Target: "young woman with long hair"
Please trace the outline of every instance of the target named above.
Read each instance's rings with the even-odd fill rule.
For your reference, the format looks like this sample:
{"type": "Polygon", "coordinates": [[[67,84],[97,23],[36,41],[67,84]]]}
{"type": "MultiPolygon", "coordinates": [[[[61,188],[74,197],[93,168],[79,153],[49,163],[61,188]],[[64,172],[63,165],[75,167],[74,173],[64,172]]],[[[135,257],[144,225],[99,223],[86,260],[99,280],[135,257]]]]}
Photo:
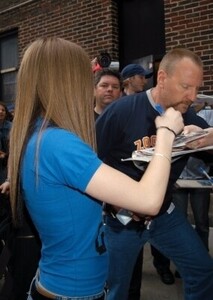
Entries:
{"type": "Polygon", "coordinates": [[[93,105],[94,101],[94,86],[90,59],[84,50],[76,44],[60,38],[42,38],[35,41],[26,49],[19,70],[17,82],[17,95],[15,105],[15,112],[11,134],[10,145],[9,170],[10,180],[10,197],[14,223],[17,224],[21,220],[23,203],[24,201],[42,242],[41,257],[35,281],[32,286],[31,299],[104,299],[104,287],[107,271],[107,254],[104,241],[104,232],[102,221],[102,202],[106,202],[147,215],[155,215],[161,207],[167,185],[170,169],[171,151],[174,138],[183,128],[183,121],[180,113],[171,108],[156,119],[157,133],[155,154],[142,179],[138,182],[104,164],[97,156],[95,152],[96,147],[93,105]]]}

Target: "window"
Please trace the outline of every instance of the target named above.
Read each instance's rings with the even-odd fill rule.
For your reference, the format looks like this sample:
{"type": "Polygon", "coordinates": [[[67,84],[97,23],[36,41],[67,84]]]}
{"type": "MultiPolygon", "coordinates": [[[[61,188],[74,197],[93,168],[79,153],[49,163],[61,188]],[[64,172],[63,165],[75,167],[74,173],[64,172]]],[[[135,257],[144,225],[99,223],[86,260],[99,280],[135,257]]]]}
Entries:
{"type": "Polygon", "coordinates": [[[15,93],[16,79],[18,67],[18,39],[17,32],[10,32],[10,33],[0,36],[0,101],[2,101],[9,105],[10,104],[14,102],[15,97],[15,93]]]}

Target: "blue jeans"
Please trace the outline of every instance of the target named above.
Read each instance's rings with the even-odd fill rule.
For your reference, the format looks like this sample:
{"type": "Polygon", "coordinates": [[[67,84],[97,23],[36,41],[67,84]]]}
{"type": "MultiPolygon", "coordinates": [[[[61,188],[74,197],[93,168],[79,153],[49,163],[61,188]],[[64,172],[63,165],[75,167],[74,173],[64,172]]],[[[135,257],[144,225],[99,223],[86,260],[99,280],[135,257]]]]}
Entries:
{"type": "Polygon", "coordinates": [[[213,260],[209,255],[205,247],[190,224],[186,219],[182,213],[175,209],[169,214],[167,212],[153,219],[148,230],[136,222],[132,222],[125,226],[121,224],[118,220],[110,216],[106,217],[106,238],[109,255],[109,261],[108,290],[107,300],[126,300],[128,297],[128,291],[133,269],[140,250],[147,241],[151,244],[167,257],[171,259],[175,264],[182,277],[184,285],[184,300],[211,300],[213,293],[213,260]]]}
{"type": "Polygon", "coordinates": [[[178,209],[179,209],[183,212],[186,217],[187,215],[188,202],[190,201],[195,223],[195,229],[198,234],[203,242],[208,251],[209,226],[209,218],[210,194],[210,190],[208,189],[177,189],[173,194],[173,201],[178,209]]]}

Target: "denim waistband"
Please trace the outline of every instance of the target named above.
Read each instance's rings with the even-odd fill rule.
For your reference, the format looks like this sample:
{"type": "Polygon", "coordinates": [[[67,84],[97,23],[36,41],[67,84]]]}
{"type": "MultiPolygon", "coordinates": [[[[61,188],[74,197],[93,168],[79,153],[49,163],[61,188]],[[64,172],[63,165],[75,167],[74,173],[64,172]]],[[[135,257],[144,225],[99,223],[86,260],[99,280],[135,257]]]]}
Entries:
{"type": "Polygon", "coordinates": [[[70,297],[56,296],[56,298],[54,299],[59,300],[91,300],[102,299],[104,300],[104,296],[103,291],[102,293],[91,296],[81,297],[70,297]]]}
{"type": "Polygon", "coordinates": [[[140,219],[140,221],[137,221],[133,220],[127,224],[125,225],[120,222],[114,214],[108,212],[108,214],[106,215],[106,225],[107,223],[110,227],[111,222],[114,222],[115,221],[117,225],[116,226],[121,228],[121,231],[124,226],[127,230],[136,230],[134,229],[140,230],[149,229],[150,225],[154,219],[164,214],[171,214],[173,211],[175,207],[174,203],[172,202],[170,203],[168,203],[167,207],[166,207],[164,212],[155,216],[147,216],[140,219]],[[107,219],[108,216],[109,219],[107,219]]]}
{"type": "MultiPolygon", "coordinates": [[[[72,297],[64,296],[52,293],[51,293],[54,297],[55,300],[94,300],[99,299],[104,300],[104,291],[103,291],[99,293],[94,295],[86,296],[82,296],[78,297],[80,296],[72,297]]],[[[45,290],[49,292],[49,291],[45,289],[42,287],[45,290]]],[[[35,283],[38,284],[38,282],[35,283]]],[[[41,287],[41,285],[39,286],[41,287]]]]}

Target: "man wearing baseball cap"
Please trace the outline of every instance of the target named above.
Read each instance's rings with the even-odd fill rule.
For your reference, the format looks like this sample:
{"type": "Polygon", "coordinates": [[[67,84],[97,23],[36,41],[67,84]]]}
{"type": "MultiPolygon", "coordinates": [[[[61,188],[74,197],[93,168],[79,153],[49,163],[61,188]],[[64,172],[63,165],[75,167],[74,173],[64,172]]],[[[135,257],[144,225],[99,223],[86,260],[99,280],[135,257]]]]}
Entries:
{"type": "Polygon", "coordinates": [[[147,82],[147,79],[151,77],[153,75],[153,71],[151,70],[145,70],[141,65],[137,64],[130,64],[123,68],[123,71],[122,69],[121,74],[123,79],[124,95],[128,95],[140,92],[144,90],[144,87],[147,82]]]}

